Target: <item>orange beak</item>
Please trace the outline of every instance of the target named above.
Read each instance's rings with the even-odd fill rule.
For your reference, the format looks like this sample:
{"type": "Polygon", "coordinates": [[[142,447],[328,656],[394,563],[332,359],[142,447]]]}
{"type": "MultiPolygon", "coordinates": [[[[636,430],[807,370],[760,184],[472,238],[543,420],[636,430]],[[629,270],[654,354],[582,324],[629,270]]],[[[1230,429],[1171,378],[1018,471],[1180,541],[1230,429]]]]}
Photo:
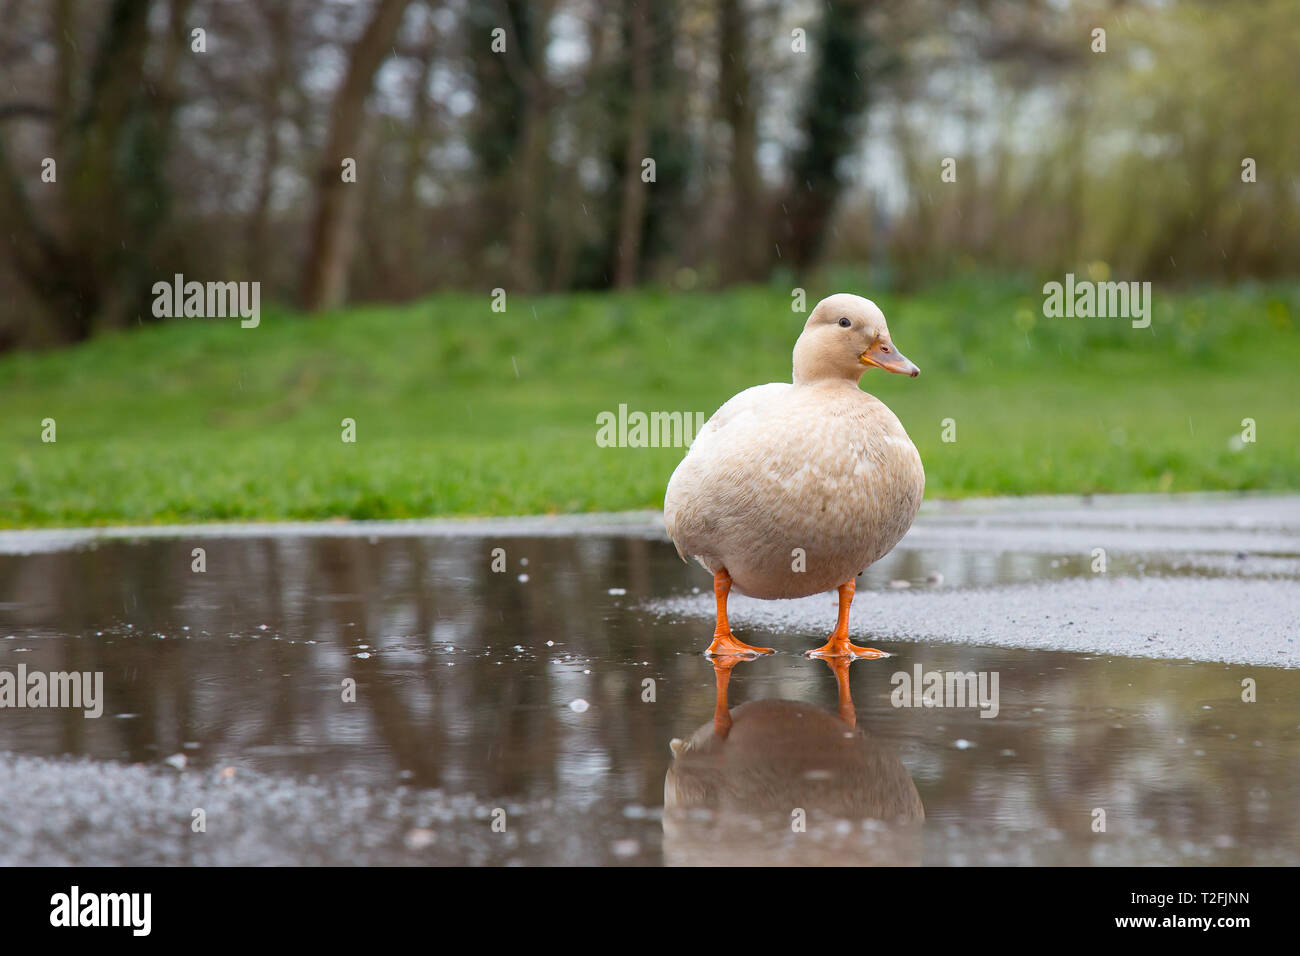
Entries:
{"type": "Polygon", "coordinates": [[[860,355],[861,364],[871,367],[876,367],[897,374],[905,374],[913,378],[917,377],[920,373],[920,369],[900,352],[888,341],[878,340],[872,347],[860,355]]]}

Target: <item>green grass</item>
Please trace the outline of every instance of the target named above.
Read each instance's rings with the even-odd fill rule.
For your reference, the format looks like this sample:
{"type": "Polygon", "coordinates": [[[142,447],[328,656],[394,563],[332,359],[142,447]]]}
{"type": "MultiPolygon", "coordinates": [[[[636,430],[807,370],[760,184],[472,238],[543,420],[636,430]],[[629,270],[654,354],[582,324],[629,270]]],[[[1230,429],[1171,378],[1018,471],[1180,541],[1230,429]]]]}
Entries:
{"type": "MultiPolygon", "coordinates": [[[[184,320],[107,336],[67,351],[0,357],[0,526],[28,526],[243,519],[370,518],[656,508],[681,449],[600,448],[595,444],[596,414],[625,403],[633,410],[713,411],[725,398],[754,383],[789,380],[791,347],[802,325],[786,290],[750,289],[695,295],[654,292],[510,298],[507,313],[492,313],[488,296],[443,295],[406,307],[359,307],[316,318],[267,310],[257,329],[241,329],[237,320],[184,320]],[[357,443],[340,441],[340,420],[357,420],[357,443]],[[40,441],[44,418],[57,421],[57,443],[40,441]]],[[[1136,331],[1123,319],[1044,319],[1038,283],[983,278],[960,281],[911,295],[877,294],[898,346],[925,370],[916,381],[871,371],[863,385],[890,405],[910,431],[927,466],[927,496],[1296,488],[1299,433],[1300,283],[1175,293],[1158,289],[1152,327],[1136,331]],[[1243,417],[1256,420],[1258,442],[1233,449],[1243,417]],[[957,442],[940,441],[944,418],[956,419],[957,442]]]]}

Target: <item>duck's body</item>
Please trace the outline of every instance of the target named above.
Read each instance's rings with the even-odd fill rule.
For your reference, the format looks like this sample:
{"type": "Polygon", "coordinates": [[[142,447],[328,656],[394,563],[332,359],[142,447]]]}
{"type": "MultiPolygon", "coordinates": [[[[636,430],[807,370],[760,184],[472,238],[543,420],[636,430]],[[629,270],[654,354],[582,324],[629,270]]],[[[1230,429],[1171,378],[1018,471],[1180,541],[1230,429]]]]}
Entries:
{"type": "Polygon", "coordinates": [[[844,654],[853,653],[847,641],[847,602],[852,599],[854,577],[896,546],[911,525],[924,493],[924,472],[920,456],[897,417],[885,404],[858,388],[858,378],[871,365],[914,376],[920,370],[893,349],[883,315],[873,303],[857,296],[835,295],[817,305],[794,349],[794,384],[774,383],[747,389],[726,402],[707,423],[670,479],[665,498],[665,526],[682,557],[693,557],[714,574],[719,601],[719,624],[712,652],[761,653],[731,638],[725,615],[726,593],[732,585],[748,595],[768,599],[801,597],[840,587],[844,654]]]}
{"type": "Polygon", "coordinates": [[[834,589],[888,553],[906,533],[918,509],[924,491],[924,472],[919,454],[896,416],[886,405],[846,380],[794,385],[779,383],[750,388],[731,399],[710,419],[671,478],[666,492],[665,517],[668,533],[682,554],[694,557],[711,573],[725,567],[738,591],[761,599],[794,598],[834,589]]]}

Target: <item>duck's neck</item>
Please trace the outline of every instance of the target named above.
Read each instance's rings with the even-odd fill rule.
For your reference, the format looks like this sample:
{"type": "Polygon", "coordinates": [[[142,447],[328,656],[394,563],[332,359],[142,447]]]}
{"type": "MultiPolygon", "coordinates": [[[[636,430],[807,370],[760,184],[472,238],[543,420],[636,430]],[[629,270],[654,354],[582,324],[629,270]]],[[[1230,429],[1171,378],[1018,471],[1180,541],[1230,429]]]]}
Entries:
{"type": "Polygon", "coordinates": [[[836,383],[855,387],[866,369],[861,366],[846,367],[840,354],[831,351],[825,343],[805,334],[797,340],[793,352],[793,384],[798,385],[813,385],[823,383],[836,383]]]}

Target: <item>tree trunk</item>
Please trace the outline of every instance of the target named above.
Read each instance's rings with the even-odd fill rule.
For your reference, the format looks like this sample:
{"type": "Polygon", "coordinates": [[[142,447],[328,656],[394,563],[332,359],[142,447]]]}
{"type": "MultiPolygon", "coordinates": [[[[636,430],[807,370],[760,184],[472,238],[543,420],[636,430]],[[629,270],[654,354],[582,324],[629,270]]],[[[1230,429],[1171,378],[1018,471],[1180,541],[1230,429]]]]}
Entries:
{"type": "MultiPolygon", "coordinates": [[[[559,292],[573,287],[578,262],[579,248],[584,238],[582,220],[587,218],[585,209],[580,220],[578,210],[582,208],[583,191],[577,169],[571,163],[559,171],[557,230],[549,280],[549,290],[559,292]]],[[[586,23],[585,39],[589,53],[586,74],[583,78],[583,87],[588,96],[599,96],[598,69],[604,62],[604,43],[608,31],[604,29],[606,20],[604,8],[598,6],[593,8],[586,23]]],[[[578,137],[585,137],[585,131],[579,130],[578,137]]]]}
{"type": "Polygon", "coordinates": [[[54,96],[57,112],[53,134],[58,164],[57,223],[41,224],[26,194],[24,183],[0,142],[0,220],[6,224],[0,238],[10,248],[18,273],[43,306],[56,339],[73,342],[89,336],[97,322],[118,326],[143,309],[155,236],[165,205],[165,181],[160,168],[166,153],[172,113],[168,69],[175,61],[165,58],[162,75],[149,76],[145,67],[149,41],[149,0],[115,0],[109,8],[86,84],[79,86],[74,76],[76,62],[69,30],[72,5],[61,1],[50,8],[56,37],[54,96]]]}
{"type": "Polygon", "coordinates": [[[788,190],[782,206],[785,213],[783,259],[802,274],[819,256],[842,185],[838,170],[839,162],[853,149],[855,120],[868,104],[868,80],[861,67],[867,37],[864,26],[867,3],[856,0],[827,0],[819,31],[818,56],[803,113],[803,143],[793,159],[788,190]]]}
{"type": "Polygon", "coordinates": [[[283,115],[281,96],[292,76],[293,68],[287,5],[278,2],[262,8],[264,26],[274,53],[270,74],[265,78],[266,88],[262,91],[261,122],[264,150],[258,174],[258,185],[247,228],[244,270],[247,275],[255,277],[264,269],[267,261],[267,231],[275,174],[280,165],[281,143],[279,128],[283,115]]]}
{"type": "Polygon", "coordinates": [[[721,0],[719,12],[719,104],[722,115],[730,130],[729,187],[726,229],[722,239],[721,276],[725,283],[755,279],[761,269],[760,257],[765,239],[762,233],[760,183],[756,162],[757,139],[755,109],[752,99],[746,34],[740,0],[721,0]]]}
{"type": "Polygon", "coordinates": [[[617,249],[618,256],[615,283],[618,288],[627,288],[635,285],[638,279],[638,270],[645,213],[647,184],[641,180],[641,166],[648,147],[650,100],[649,26],[646,0],[632,0],[628,7],[631,45],[630,58],[632,97],[628,120],[628,135],[625,159],[623,191],[617,249]]]}
{"type": "MultiPolygon", "coordinates": [[[[526,290],[535,290],[539,285],[537,253],[547,197],[549,128],[548,107],[550,96],[545,54],[553,3],[536,1],[532,3],[510,8],[518,42],[519,66],[512,79],[521,88],[523,104],[518,154],[513,158],[511,200],[514,210],[510,230],[510,260],[515,270],[515,281],[526,290]]],[[[507,60],[508,67],[515,61],[507,60]]]]}
{"type": "Polygon", "coordinates": [[[388,54],[410,0],[378,0],[373,16],[352,51],[343,80],[336,92],[331,109],[331,120],[317,172],[315,205],[301,295],[303,306],[312,311],[336,306],[343,301],[353,245],[352,227],[356,206],[352,192],[355,185],[341,180],[341,162],[347,157],[357,158],[365,104],[376,72],[388,54]]]}
{"type": "Polygon", "coordinates": [[[523,130],[521,154],[518,158],[513,191],[515,211],[510,234],[511,261],[516,270],[517,281],[523,289],[531,291],[538,287],[537,262],[537,238],[545,200],[544,173],[548,137],[546,127],[547,121],[540,93],[530,89],[523,130]]]}
{"type": "Polygon", "coordinates": [[[401,238],[401,247],[394,258],[402,272],[399,293],[406,296],[422,294],[426,290],[421,281],[421,265],[427,254],[424,238],[424,222],[426,211],[420,200],[418,188],[419,178],[425,164],[425,156],[431,137],[432,109],[427,91],[435,61],[435,51],[432,39],[420,60],[420,67],[409,107],[411,119],[406,138],[406,157],[402,172],[401,195],[401,220],[398,233],[401,238]]]}

